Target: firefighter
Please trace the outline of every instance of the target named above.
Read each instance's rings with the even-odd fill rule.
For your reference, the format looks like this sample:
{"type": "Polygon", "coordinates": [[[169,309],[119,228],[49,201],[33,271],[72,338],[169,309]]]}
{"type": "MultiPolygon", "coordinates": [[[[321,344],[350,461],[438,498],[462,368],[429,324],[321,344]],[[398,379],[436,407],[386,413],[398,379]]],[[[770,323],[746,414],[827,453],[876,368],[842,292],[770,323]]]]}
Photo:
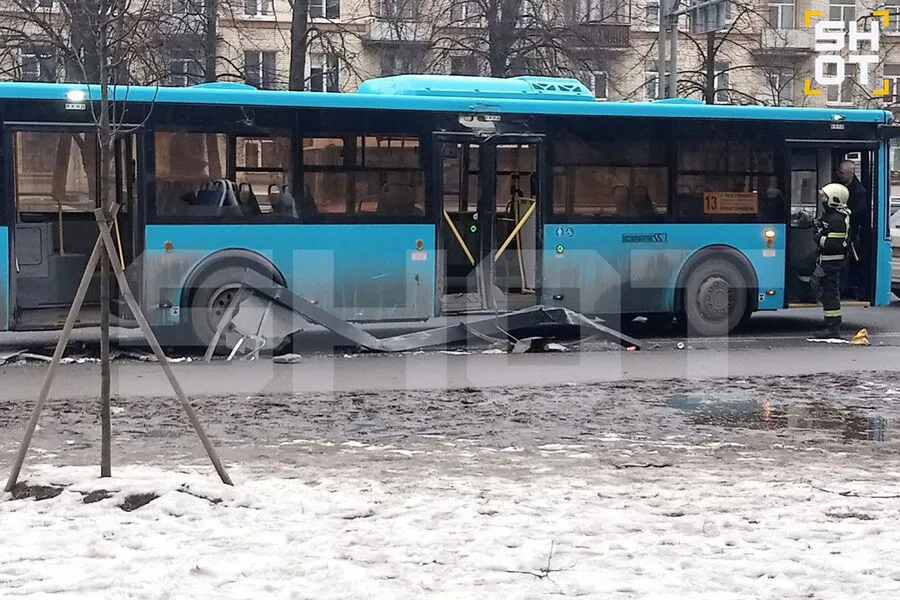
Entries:
{"type": "Polygon", "coordinates": [[[841,321],[840,292],[840,277],[848,256],[851,212],[847,206],[850,194],[848,188],[842,184],[830,183],[819,190],[819,198],[823,205],[823,214],[816,222],[816,237],[818,249],[818,265],[815,273],[820,279],[819,284],[824,312],[825,328],[817,337],[832,338],[839,338],[841,321]]]}

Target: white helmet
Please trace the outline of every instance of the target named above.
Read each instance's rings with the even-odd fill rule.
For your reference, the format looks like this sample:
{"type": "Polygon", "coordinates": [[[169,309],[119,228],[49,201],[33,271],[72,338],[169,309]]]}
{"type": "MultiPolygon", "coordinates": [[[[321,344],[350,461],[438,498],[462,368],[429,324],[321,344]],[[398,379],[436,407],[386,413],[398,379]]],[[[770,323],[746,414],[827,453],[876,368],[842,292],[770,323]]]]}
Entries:
{"type": "Polygon", "coordinates": [[[832,208],[846,208],[849,198],[849,191],[847,187],[838,183],[831,183],[822,187],[820,191],[820,198],[824,204],[832,208]]]}

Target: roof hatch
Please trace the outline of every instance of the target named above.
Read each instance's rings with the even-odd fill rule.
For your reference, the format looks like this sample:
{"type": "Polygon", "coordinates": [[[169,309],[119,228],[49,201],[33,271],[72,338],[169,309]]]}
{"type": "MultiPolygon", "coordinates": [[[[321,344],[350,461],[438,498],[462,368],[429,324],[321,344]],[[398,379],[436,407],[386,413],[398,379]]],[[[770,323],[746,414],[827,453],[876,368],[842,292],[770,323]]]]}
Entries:
{"type": "Polygon", "coordinates": [[[595,102],[594,94],[578,80],[569,78],[526,76],[502,78],[444,75],[400,75],[373,79],[363,82],[357,90],[358,94],[405,96],[444,97],[491,99],[562,100],[595,102]]]}

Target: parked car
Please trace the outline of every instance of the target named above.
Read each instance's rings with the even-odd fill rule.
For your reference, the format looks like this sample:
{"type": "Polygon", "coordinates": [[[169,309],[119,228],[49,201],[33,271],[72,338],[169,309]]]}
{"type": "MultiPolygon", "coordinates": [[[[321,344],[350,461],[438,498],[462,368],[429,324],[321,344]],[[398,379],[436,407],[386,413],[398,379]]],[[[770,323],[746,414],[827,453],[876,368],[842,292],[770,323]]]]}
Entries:
{"type": "Polygon", "coordinates": [[[892,276],[891,283],[892,291],[896,296],[900,297],[900,211],[893,213],[890,219],[892,254],[892,276]]]}

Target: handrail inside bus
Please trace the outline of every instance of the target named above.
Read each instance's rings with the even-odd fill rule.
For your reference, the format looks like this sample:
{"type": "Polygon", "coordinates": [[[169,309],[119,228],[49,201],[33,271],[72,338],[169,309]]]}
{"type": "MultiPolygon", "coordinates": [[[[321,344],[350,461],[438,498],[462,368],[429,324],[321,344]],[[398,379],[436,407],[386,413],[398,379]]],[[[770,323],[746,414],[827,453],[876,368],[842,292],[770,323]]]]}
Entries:
{"type": "Polygon", "coordinates": [[[494,260],[496,262],[500,257],[530,217],[535,211],[537,205],[535,201],[528,209],[522,219],[515,226],[512,231],[496,253],[494,260]]]}
{"type": "Polygon", "coordinates": [[[467,257],[471,265],[476,265],[473,257],[465,242],[455,226],[452,222],[447,211],[443,209],[443,215],[451,230],[467,257]]]}

